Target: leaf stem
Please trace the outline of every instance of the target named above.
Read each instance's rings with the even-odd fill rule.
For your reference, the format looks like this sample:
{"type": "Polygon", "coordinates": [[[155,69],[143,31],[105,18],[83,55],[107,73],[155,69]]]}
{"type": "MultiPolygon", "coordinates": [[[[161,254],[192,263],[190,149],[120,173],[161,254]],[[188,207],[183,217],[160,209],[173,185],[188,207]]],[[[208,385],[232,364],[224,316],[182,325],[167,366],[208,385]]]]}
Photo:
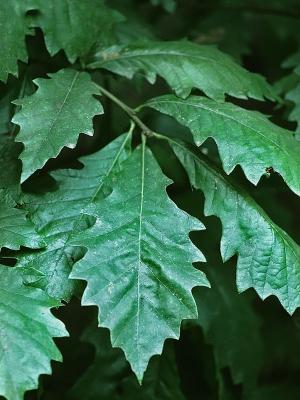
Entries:
{"type": "Polygon", "coordinates": [[[112,101],[125,111],[132,121],[141,129],[143,134],[148,137],[152,137],[154,136],[154,132],[142,122],[140,118],[136,116],[136,111],[123,102],[113,94],[109,91],[100,85],[96,84],[101,93],[112,101]]]}

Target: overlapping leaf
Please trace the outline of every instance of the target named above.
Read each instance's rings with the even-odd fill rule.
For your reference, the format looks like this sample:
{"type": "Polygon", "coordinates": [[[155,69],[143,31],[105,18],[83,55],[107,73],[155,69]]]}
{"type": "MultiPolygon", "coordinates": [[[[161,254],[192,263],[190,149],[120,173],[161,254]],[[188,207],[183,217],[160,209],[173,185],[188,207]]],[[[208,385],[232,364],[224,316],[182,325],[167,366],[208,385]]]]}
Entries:
{"type": "Polygon", "coordinates": [[[30,272],[38,271],[38,281],[31,283],[42,288],[52,297],[59,299],[69,300],[76,289],[76,281],[67,279],[74,263],[82,253],[69,245],[70,235],[77,231],[86,227],[88,222],[80,212],[82,208],[102,194],[102,189],[106,179],[114,172],[120,169],[121,162],[126,158],[130,150],[130,134],[126,134],[119,137],[103,149],[91,155],[80,158],[85,168],[78,170],[61,170],[52,173],[53,178],[57,180],[58,190],[43,193],[27,194],[23,200],[33,222],[46,243],[47,247],[37,252],[30,253],[26,252],[19,256],[18,266],[24,268],[30,272]]]}
{"type": "Polygon", "coordinates": [[[184,400],[180,387],[180,382],[172,343],[166,343],[162,356],[154,358],[150,363],[146,373],[142,386],[139,385],[135,377],[129,369],[123,353],[119,349],[115,349],[111,347],[108,331],[103,329],[88,328],[84,334],[82,340],[92,344],[95,348],[96,352],[94,361],[83,375],[76,383],[72,389],[68,398],[71,400],[80,400],[84,398],[86,400],[148,400],[184,400]]]}
{"type": "Polygon", "coordinates": [[[263,300],[271,295],[276,295],[284,307],[289,313],[293,313],[300,304],[300,294],[299,290],[300,284],[300,247],[291,237],[272,221],[251,197],[228,177],[189,151],[184,146],[172,143],[173,149],[186,169],[193,186],[202,190],[205,196],[205,215],[216,215],[221,219],[223,230],[221,245],[221,253],[224,261],[230,259],[234,254],[238,254],[237,271],[237,284],[239,292],[253,287],[263,300]]]}
{"type": "Polygon", "coordinates": [[[289,120],[294,121],[297,123],[296,135],[299,139],[300,125],[300,102],[299,98],[300,90],[300,52],[299,52],[289,57],[282,65],[283,67],[288,68],[293,68],[293,72],[289,74],[280,79],[274,86],[278,93],[284,94],[285,99],[291,101],[294,105],[293,109],[289,114],[289,120]]]}
{"type": "MultiPolygon", "coordinates": [[[[294,103],[294,107],[289,116],[289,120],[297,122],[297,128],[298,136],[299,138],[300,126],[300,83],[298,83],[298,85],[291,90],[286,94],[286,99],[291,101],[294,103]]],[[[300,82],[300,78],[299,76],[299,80],[300,82]]]]}
{"type": "MultiPolygon", "coordinates": [[[[26,182],[27,194],[22,197],[21,184],[51,158],[57,157],[64,146],[74,148],[80,133],[92,135],[94,115],[104,112],[94,96],[101,93],[86,73],[65,69],[37,81],[39,87],[34,95],[23,99],[27,95],[21,62],[26,62],[29,55],[28,77],[32,66],[36,77],[65,67],[67,60],[84,70],[89,61],[91,69],[104,68],[105,85],[124,96],[119,80],[111,81],[110,72],[130,78],[137,74],[143,75],[152,83],[159,77],[163,77],[179,97],[187,97],[194,88],[202,91],[208,98],[191,96],[186,102],[172,95],[152,100],[147,104],[173,117],[191,129],[197,146],[212,136],[219,148],[226,175],[194,149],[195,153],[183,144],[169,140],[175,152],[186,169],[193,186],[202,190],[206,196],[205,214],[218,216],[223,224],[221,248],[223,261],[237,255],[237,285],[240,291],[253,287],[263,299],[271,295],[276,295],[290,314],[300,305],[300,252],[298,244],[276,225],[245,191],[227,175],[240,164],[248,179],[256,185],[266,170],[280,174],[293,191],[300,196],[299,145],[291,133],[276,126],[261,115],[223,102],[226,94],[240,98],[277,99],[263,77],[248,72],[215,48],[184,41],[156,43],[146,23],[153,22],[153,30],[165,37],[187,33],[200,42],[204,19],[212,19],[211,28],[233,54],[244,54],[244,38],[251,40],[246,28],[238,40],[231,40],[238,31],[231,27],[225,14],[219,19],[213,7],[237,9],[247,16],[238,22],[240,29],[246,19],[251,24],[254,20],[278,27],[278,56],[290,37],[293,24],[290,18],[254,17],[252,11],[265,12],[265,7],[245,12],[238,0],[204,4],[206,14],[196,22],[191,20],[190,29],[180,21],[181,12],[161,18],[149,4],[159,5],[171,11],[177,0],[113,1],[115,5],[138,19],[114,28],[121,17],[100,0],[10,0],[2,2],[0,9],[0,32],[3,42],[0,51],[0,195],[0,255],[17,256],[17,268],[0,265],[0,395],[10,400],[22,400],[25,391],[37,388],[39,375],[51,373],[50,360],[62,360],[52,338],[66,335],[63,324],[51,314],[51,308],[79,293],[77,279],[87,282],[82,304],[95,304],[99,310],[99,324],[110,328],[112,344],[122,348],[140,382],[151,356],[161,353],[166,337],[178,338],[181,321],[186,318],[196,318],[197,311],[191,291],[197,285],[203,286],[195,298],[200,314],[196,323],[201,325],[208,347],[204,342],[199,328],[184,331],[184,337],[176,355],[180,363],[180,375],[187,397],[193,397],[195,375],[201,372],[195,397],[247,398],[237,385],[252,389],[260,368],[260,386],[246,399],[297,398],[300,389],[292,380],[300,370],[296,349],[298,339],[297,316],[278,315],[278,303],[269,301],[257,309],[266,318],[260,339],[264,339],[265,360],[262,369],[259,363],[260,348],[257,317],[227,281],[225,268],[216,276],[208,267],[208,275],[214,286],[212,291],[207,290],[208,282],[203,273],[192,266],[192,262],[204,258],[188,239],[189,231],[203,226],[175,206],[166,194],[167,181],[144,142],[131,155],[130,134],[121,136],[97,153],[83,158],[83,169],[55,171],[50,178],[42,172],[26,182]],[[191,363],[188,352],[193,353],[197,366],[191,363]],[[145,9],[155,13],[144,19],[145,9]],[[186,365],[192,367],[194,374],[184,371],[186,365]],[[35,38],[25,38],[39,28],[35,38]],[[166,20],[171,29],[160,29],[166,20]],[[19,124],[21,133],[13,143],[19,124]],[[17,112],[13,125],[10,118],[17,112]]],[[[154,357],[140,387],[121,351],[110,347],[108,331],[98,329],[86,333],[85,339],[95,345],[96,359],[69,394],[73,399],[142,400],[183,400],[172,341],[167,342],[161,357],[154,357]]],[[[288,79],[281,81],[285,98],[295,104],[289,120],[300,122],[299,53],[284,64],[295,69],[288,79]]],[[[273,0],[266,12],[295,17],[293,4],[278,8],[279,0],[273,0]]],[[[165,156],[164,162],[182,184],[180,164],[165,156]]],[[[114,128],[123,123],[109,106],[106,128],[114,128]]],[[[37,397],[65,397],[65,382],[53,392],[37,393],[37,397]]],[[[289,192],[292,202],[277,219],[293,218],[294,195],[289,192]]],[[[171,150],[151,138],[151,143],[162,158],[171,150]]],[[[219,241],[205,234],[205,241],[213,252],[219,241]]],[[[117,103],[141,126],[135,115],[117,99],[117,103]]],[[[168,118],[161,114],[152,124],[162,126],[168,118]]],[[[287,188],[279,186],[271,188],[276,195],[287,188]]],[[[268,209],[273,212],[278,203],[273,200],[268,209]]],[[[274,65],[271,58],[264,66],[265,70],[274,65]]],[[[189,16],[192,9],[187,6],[183,13],[189,16]]],[[[92,72],[101,79],[102,70],[92,72]]],[[[82,367],[80,360],[72,373],[82,367]]]]}
{"type": "Polygon", "coordinates": [[[168,198],[165,189],[170,182],[162,173],[151,152],[142,143],[124,163],[122,169],[112,181],[112,193],[104,199],[90,204],[83,212],[97,218],[96,223],[89,229],[74,235],[70,244],[87,247],[87,252],[83,259],[76,263],[70,277],[87,281],[87,286],[81,302],[85,305],[97,305],[99,309],[99,325],[110,328],[113,347],[121,347],[138,378],[141,381],[149,360],[152,355],[161,353],[165,338],[178,338],[182,319],[197,317],[196,307],[191,291],[194,286],[201,285],[207,286],[208,282],[203,273],[192,267],[192,262],[204,259],[203,255],[196,249],[187,235],[191,230],[202,229],[203,225],[182,211],[168,198]]]}
{"type": "Polygon", "coordinates": [[[26,17],[26,13],[29,9],[26,1],[11,0],[2,2],[0,16],[0,34],[1,38],[0,59],[0,80],[5,81],[7,80],[8,74],[12,74],[16,76],[18,72],[17,60],[27,61],[27,54],[25,40],[25,35],[30,33],[26,17]]]}
{"type": "Polygon", "coordinates": [[[124,46],[116,46],[97,52],[89,66],[91,68],[103,68],[131,79],[136,72],[143,72],[150,83],[154,83],[157,75],[163,77],[179,96],[187,97],[193,88],[198,88],[215,100],[222,100],[225,93],[241,98],[252,97],[258,99],[268,98],[275,99],[271,88],[261,76],[248,72],[233,61],[229,56],[210,46],[199,46],[193,43],[185,41],[177,42],[146,42],[131,44],[124,46]]]}
{"type": "Polygon", "coordinates": [[[37,170],[43,167],[47,160],[51,158],[56,157],[64,146],[71,147],[75,147],[79,134],[84,133],[89,135],[93,135],[93,129],[92,118],[97,114],[103,113],[102,105],[92,96],[98,93],[97,87],[91,80],[88,74],[67,69],[64,69],[54,74],[50,74],[51,79],[37,79],[35,82],[39,88],[34,94],[28,97],[15,101],[15,104],[22,106],[21,110],[13,117],[13,123],[20,125],[20,131],[16,139],[24,144],[24,149],[20,157],[23,163],[23,167],[21,181],[24,181],[37,170]]]}
{"type": "Polygon", "coordinates": [[[26,212],[16,208],[13,199],[9,200],[7,194],[0,190],[0,248],[5,247],[14,250],[19,250],[21,246],[24,246],[32,248],[39,248],[44,246],[45,244],[41,238],[36,232],[32,223],[26,219],[26,212]]]}
{"type": "Polygon", "coordinates": [[[22,277],[19,269],[7,267],[0,265],[0,314],[1,318],[0,341],[0,395],[5,397],[9,400],[23,400],[24,392],[36,388],[38,384],[38,378],[40,374],[51,374],[50,360],[62,361],[62,356],[51,338],[66,336],[68,335],[62,323],[51,314],[50,309],[59,305],[59,303],[50,298],[40,289],[30,288],[23,284],[22,277]]]}
{"type": "Polygon", "coordinates": [[[104,5],[103,0],[32,0],[38,12],[31,20],[31,26],[42,28],[45,36],[46,47],[52,56],[60,50],[64,50],[71,63],[79,57],[84,57],[95,43],[100,41],[105,45],[110,37],[113,24],[123,19],[120,14],[104,5]]]}
{"type": "Polygon", "coordinates": [[[185,100],[170,95],[166,95],[149,101],[147,105],[157,110],[173,117],[179,122],[189,128],[193,134],[196,145],[202,144],[208,137],[212,137],[218,146],[224,169],[228,175],[238,163],[243,169],[247,177],[252,183],[257,184],[262,175],[270,168],[279,173],[294,192],[300,195],[300,143],[296,142],[291,132],[275,125],[260,113],[243,109],[230,103],[220,103],[204,97],[192,96],[185,100]]]}
{"type": "Polygon", "coordinates": [[[5,247],[14,250],[18,250],[22,246],[33,248],[37,248],[44,247],[45,243],[37,233],[32,223],[27,219],[25,210],[19,209],[17,207],[21,191],[20,186],[21,163],[18,159],[21,145],[13,142],[12,138],[2,137],[0,140],[0,248],[5,247]]]}
{"type": "Polygon", "coordinates": [[[16,111],[16,106],[12,103],[15,99],[24,97],[26,95],[32,94],[34,91],[34,86],[30,78],[30,74],[26,71],[18,80],[14,78],[8,80],[6,85],[1,85],[0,90],[1,94],[0,101],[0,135],[5,134],[10,134],[10,136],[14,136],[15,131],[16,127],[12,124],[11,120],[13,116],[16,111]]]}

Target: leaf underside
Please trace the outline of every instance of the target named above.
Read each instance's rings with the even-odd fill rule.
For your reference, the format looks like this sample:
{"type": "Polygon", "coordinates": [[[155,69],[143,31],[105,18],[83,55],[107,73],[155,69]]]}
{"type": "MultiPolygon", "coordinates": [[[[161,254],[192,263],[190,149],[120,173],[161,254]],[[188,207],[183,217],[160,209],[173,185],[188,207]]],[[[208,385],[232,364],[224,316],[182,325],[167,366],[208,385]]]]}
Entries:
{"type": "Polygon", "coordinates": [[[125,46],[114,46],[96,53],[89,65],[90,68],[103,68],[131,79],[136,72],[143,72],[150,83],[155,83],[156,74],[164,78],[178,96],[187,97],[193,88],[198,88],[210,97],[216,100],[223,100],[225,93],[240,98],[250,97],[261,100],[265,97],[275,99],[272,89],[261,76],[248,72],[233,61],[231,57],[210,46],[200,46],[191,42],[156,42],[149,41],[125,46]]]}

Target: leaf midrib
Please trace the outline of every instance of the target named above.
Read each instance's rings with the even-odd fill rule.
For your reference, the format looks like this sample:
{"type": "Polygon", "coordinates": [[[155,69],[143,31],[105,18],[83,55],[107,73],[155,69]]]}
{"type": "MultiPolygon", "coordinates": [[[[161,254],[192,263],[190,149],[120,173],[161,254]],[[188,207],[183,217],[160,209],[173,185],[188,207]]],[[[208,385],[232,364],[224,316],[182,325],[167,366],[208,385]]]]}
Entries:
{"type": "MultiPolygon", "coordinates": [[[[191,156],[205,168],[209,170],[217,180],[221,180],[227,185],[235,191],[242,194],[246,202],[250,203],[250,207],[253,207],[256,212],[260,215],[271,228],[272,232],[272,235],[277,234],[288,249],[289,248],[295,259],[300,259],[299,255],[295,252],[294,245],[299,246],[297,243],[278,226],[274,223],[260,206],[241,188],[238,185],[234,186],[229,180],[225,180],[224,176],[212,167],[198,157],[191,151],[187,148],[181,144],[170,138],[166,137],[167,140],[169,140],[186,151],[191,154],[191,156]]],[[[288,294],[289,292],[289,283],[288,285],[289,277],[287,263],[286,264],[286,289],[288,297],[288,307],[290,310],[290,298],[288,294]]],[[[285,246],[283,246],[285,257],[286,262],[286,255],[285,246]]],[[[265,287],[266,281],[267,273],[266,271],[264,285],[265,287]]],[[[240,255],[240,251],[236,250],[235,251],[236,254],[240,255]]],[[[258,290],[255,288],[256,292],[258,290]]],[[[200,187],[201,191],[203,191],[200,187]]],[[[215,213],[212,215],[216,215],[215,213]]],[[[264,287],[263,290],[264,293],[264,287]]]]}
{"type": "Polygon", "coordinates": [[[51,139],[51,133],[67,101],[78,78],[80,73],[81,72],[77,71],[76,72],[70,86],[60,107],[49,128],[49,139],[48,137],[43,140],[41,145],[40,148],[42,147],[42,144],[48,140],[52,143],[50,137],[51,139]]]}
{"type": "Polygon", "coordinates": [[[224,176],[220,173],[219,173],[212,167],[195,155],[194,153],[184,146],[168,137],[166,137],[167,140],[172,142],[176,145],[180,147],[185,151],[189,153],[196,161],[203,165],[203,167],[210,171],[218,180],[222,180],[225,185],[229,186],[232,190],[242,194],[243,198],[250,204],[250,206],[254,208],[262,217],[272,228],[288,246],[294,255],[296,259],[300,257],[295,253],[295,251],[293,247],[294,243],[297,244],[290,236],[284,236],[282,231],[280,227],[276,225],[259,205],[241,188],[237,186],[236,187],[232,184],[230,180],[225,180],[224,176]]]}
{"type": "MultiPolygon", "coordinates": [[[[175,56],[182,57],[193,58],[197,60],[201,59],[201,60],[212,63],[216,63],[223,66],[227,69],[231,67],[230,66],[226,64],[226,63],[216,59],[193,54],[175,51],[168,52],[159,50],[151,53],[150,52],[146,54],[143,50],[132,50],[132,53],[121,53],[119,57],[112,58],[107,60],[100,61],[96,61],[90,65],[97,65],[95,64],[100,63],[103,65],[107,64],[111,62],[118,61],[123,59],[146,57],[150,56],[155,57],[159,55],[160,56],[175,56]]],[[[239,67],[238,65],[234,67],[239,67]]]]}
{"type": "Polygon", "coordinates": [[[136,334],[137,356],[137,363],[140,370],[140,348],[139,339],[140,317],[140,276],[142,264],[141,246],[142,234],[143,212],[144,195],[145,173],[145,139],[143,136],[142,141],[142,153],[141,176],[141,191],[140,200],[139,221],[138,244],[138,260],[137,283],[137,313],[136,334]]]}
{"type": "MultiPolygon", "coordinates": [[[[159,100],[158,103],[175,104],[191,106],[191,107],[198,108],[211,112],[212,114],[216,114],[227,119],[231,120],[237,124],[242,126],[252,131],[256,134],[260,136],[267,141],[268,141],[276,147],[281,151],[284,152],[287,157],[290,158],[289,155],[285,149],[280,147],[277,143],[266,136],[261,132],[248,125],[241,121],[236,119],[234,116],[231,116],[223,112],[217,111],[209,107],[202,104],[195,104],[186,102],[182,102],[178,100],[171,101],[169,100],[159,100]]],[[[147,103],[151,105],[151,102],[147,103]]]]}

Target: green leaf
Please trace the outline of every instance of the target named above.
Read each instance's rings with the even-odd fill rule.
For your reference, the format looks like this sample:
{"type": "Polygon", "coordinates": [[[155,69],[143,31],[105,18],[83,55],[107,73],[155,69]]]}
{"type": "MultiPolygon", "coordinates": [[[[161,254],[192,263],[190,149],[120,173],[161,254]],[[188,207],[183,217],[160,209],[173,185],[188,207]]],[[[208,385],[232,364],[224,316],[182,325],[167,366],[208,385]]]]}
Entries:
{"type": "Polygon", "coordinates": [[[16,127],[11,122],[12,117],[16,110],[16,106],[12,102],[17,98],[21,98],[34,92],[34,86],[30,78],[26,72],[21,78],[17,79],[13,78],[8,80],[6,85],[1,85],[0,112],[0,134],[9,134],[13,137],[15,132],[14,131],[16,127]]]}
{"type": "Polygon", "coordinates": [[[98,93],[97,86],[92,82],[88,74],[84,72],[78,72],[74,70],[65,69],[53,74],[48,74],[52,79],[38,79],[34,81],[39,87],[37,91],[31,96],[15,101],[15,104],[22,106],[21,110],[13,117],[13,123],[20,125],[20,131],[17,137],[17,141],[22,142],[25,147],[20,157],[23,163],[23,169],[21,179],[22,183],[37,170],[43,167],[47,160],[56,157],[64,146],[72,148],[76,145],[77,139],[80,133],[84,133],[88,135],[93,135],[93,129],[92,119],[95,115],[103,113],[102,105],[92,96],[98,93]]]}
{"type": "Polygon", "coordinates": [[[300,52],[297,52],[291,56],[282,63],[282,67],[285,68],[294,68],[295,74],[296,72],[299,76],[300,74],[300,52]]]}
{"type": "Polygon", "coordinates": [[[286,95],[289,91],[293,89],[297,86],[300,81],[300,77],[296,74],[294,73],[290,73],[279,80],[275,82],[273,86],[275,91],[278,95],[282,95],[282,94],[286,95]]]}
{"type": "Polygon", "coordinates": [[[248,72],[233,61],[231,57],[210,46],[201,46],[187,41],[171,42],[154,42],[148,41],[121,46],[114,46],[96,53],[89,66],[91,68],[103,68],[131,79],[138,72],[143,72],[150,83],[154,83],[157,75],[163,77],[178,96],[187,97],[193,88],[198,88],[210,97],[219,100],[223,100],[225,93],[241,98],[252,97],[256,99],[262,99],[266,98],[274,99],[272,89],[261,76],[248,72]]]}
{"type": "Polygon", "coordinates": [[[13,200],[9,201],[6,194],[0,190],[0,248],[5,247],[14,250],[19,250],[22,245],[31,248],[37,248],[44,247],[45,244],[41,238],[36,232],[32,223],[26,219],[26,211],[15,208],[15,204],[13,200]]]}
{"type": "Polygon", "coordinates": [[[300,248],[291,237],[272,221],[259,205],[241,188],[228,177],[207,162],[194,155],[183,146],[172,142],[172,146],[176,154],[184,166],[190,178],[191,184],[196,188],[202,190],[205,196],[205,215],[215,215],[219,217],[222,223],[223,229],[221,244],[221,252],[224,263],[234,255],[238,254],[237,271],[237,287],[240,292],[252,287],[256,290],[260,297],[264,299],[275,294],[287,311],[292,314],[300,304],[300,295],[299,291],[300,279],[299,269],[300,261],[300,248]]]}
{"type": "Polygon", "coordinates": [[[102,42],[105,44],[110,36],[114,23],[124,20],[119,13],[105,6],[103,0],[33,0],[34,7],[40,12],[31,19],[31,27],[39,27],[44,31],[46,45],[49,52],[52,55],[63,49],[71,63],[74,63],[77,58],[86,56],[92,47],[97,42],[102,42]]]}
{"type": "Polygon", "coordinates": [[[25,42],[25,35],[30,33],[27,22],[26,13],[29,9],[26,1],[11,0],[2,2],[0,16],[0,34],[1,38],[0,59],[0,80],[6,82],[9,73],[17,76],[18,72],[17,60],[27,62],[27,54],[25,42]]]}
{"type": "Polygon", "coordinates": [[[155,354],[161,354],[165,338],[178,338],[182,319],[195,318],[197,314],[196,305],[190,290],[196,285],[209,285],[203,273],[192,267],[191,262],[205,259],[200,252],[191,242],[188,235],[191,230],[203,229],[203,225],[179,209],[167,196],[165,188],[170,182],[162,173],[150,150],[142,143],[123,164],[123,168],[112,181],[112,193],[104,199],[90,204],[83,212],[97,218],[95,225],[89,229],[75,235],[71,241],[73,245],[84,246],[88,250],[83,259],[76,263],[71,274],[71,278],[86,280],[87,286],[82,301],[83,305],[97,305],[99,309],[99,325],[111,329],[112,346],[122,348],[133,370],[141,382],[150,357],[155,354]]]}
{"type": "Polygon", "coordinates": [[[300,91],[300,52],[299,52],[289,57],[282,65],[283,67],[288,68],[293,68],[293,72],[283,78],[275,84],[275,88],[280,89],[285,95],[285,99],[290,101],[294,104],[294,108],[290,113],[288,119],[297,123],[296,136],[298,138],[300,138],[300,103],[299,99],[300,91]]]}
{"type": "Polygon", "coordinates": [[[296,142],[291,132],[273,124],[263,115],[257,112],[246,110],[230,103],[220,103],[204,97],[192,96],[185,100],[169,95],[151,99],[146,105],[173,117],[179,122],[190,129],[193,134],[195,143],[199,146],[209,137],[213,138],[217,144],[225,172],[229,175],[238,163],[243,169],[246,176],[253,184],[257,184],[263,174],[267,173],[271,166],[274,171],[279,173],[294,192],[300,195],[300,170],[299,165],[300,143],[296,142]]]}
{"type": "Polygon", "coordinates": [[[145,375],[142,387],[139,385],[135,377],[129,369],[125,358],[123,352],[119,349],[112,348],[107,330],[89,327],[84,333],[82,340],[91,344],[95,347],[96,354],[92,363],[82,376],[75,384],[71,390],[68,398],[74,400],[79,400],[83,399],[88,400],[158,400],[185,400],[180,388],[180,384],[173,346],[170,342],[166,343],[162,356],[153,358],[150,363],[145,375]]]}
{"type": "Polygon", "coordinates": [[[160,5],[167,11],[171,13],[175,11],[176,5],[176,1],[174,0],[151,0],[152,5],[156,6],[160,5]]]}
{"type": "Polygon", "coordinates": [[[297,137],[300,137],[300,82],[296,87],[289,91],[286,95],[286,99],[291,101],[294,103],[294,107],[292,111],[289,116],[289,120],[297,122],[297,128],[296,132],[298,132],[298,133],[297,137]]]}
{"type": "Polygon", "coordinates": [[[0,394],[10,400],[23,400],[23,395],[25,391],[37,388],[39,375],[51,373],[50,360],[62,361],[61,355],[51,337],[60,337],[68,335],[62,322],[55,318],[50,312],[50,308],[59,306],[60,304],[47,296],[43,291],[25,286],[19,269],[0,265],[0,308],[1,322],[0,345],[0,394]]]}
{"type": "Polygon", "coordinates": [[[52,177],[57,181],[58,189],[44,193],[32,193],[24,196],[23,201],[36,228],[48,246],[37,252],[30,253],[26,252],[18,256],[19,260],[17,266],[21,267],[30,272],[34,271],[38,272],[38,280],[32,284],[44,289],[52,298],[69,300],[76,290],[77,282],[68,278],[74,263],[83,253],[78,251],[69,244],[71,234],[88,226],[89,222],[80,212],[87,204],[102,195],[104,184],[111,174],[121,168],[122,161],[127,157],[130,150],[130,134],[126,134],[117,138],[106,147],[95,153],[81,158],[80,160],[84,165],[83,169],[58,170],[52,173],[52,177]]]}

